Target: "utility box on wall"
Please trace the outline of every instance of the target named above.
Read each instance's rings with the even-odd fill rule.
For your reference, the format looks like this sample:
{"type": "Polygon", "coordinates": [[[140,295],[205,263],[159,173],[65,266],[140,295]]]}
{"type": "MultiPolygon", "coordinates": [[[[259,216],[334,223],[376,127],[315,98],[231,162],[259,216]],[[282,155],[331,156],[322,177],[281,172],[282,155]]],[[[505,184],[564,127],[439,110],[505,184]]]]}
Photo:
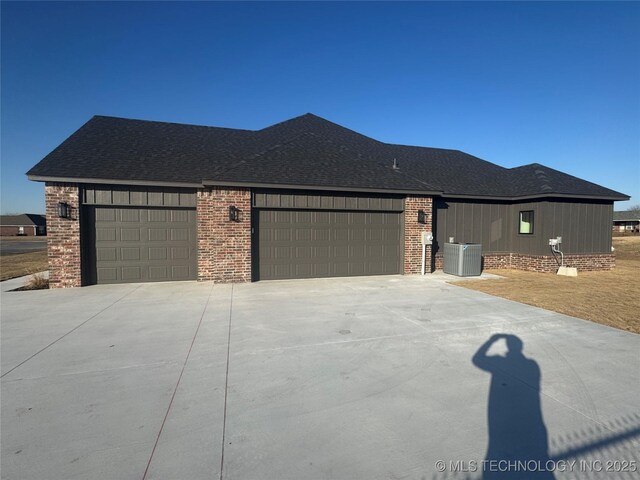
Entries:
{"type": "Polygon", "coordinates": [[[444,259],[443,269],[444,273],[460,276],[479,276],[481,273],[481,265],[482,259],[481,250],[481,244],[444,243],[444,259]]]}

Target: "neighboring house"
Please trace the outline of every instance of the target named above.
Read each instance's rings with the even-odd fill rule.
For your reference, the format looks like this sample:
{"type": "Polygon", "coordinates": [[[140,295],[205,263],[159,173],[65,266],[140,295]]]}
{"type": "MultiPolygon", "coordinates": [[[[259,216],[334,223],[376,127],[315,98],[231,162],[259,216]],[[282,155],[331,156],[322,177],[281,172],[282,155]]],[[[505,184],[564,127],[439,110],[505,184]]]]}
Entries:
{"type": "Polygon", "coordinates": [[[387,144],[309,114],[254,131],[95,116],[28,172],[28,179],[44,182],[49,236],[50,286],[60,287],[107,283],[193,279],[236,282],[271,279],[421,273],[422,233],[431,231],[436,239],[426,249],[428,271],[441,267],[443,243],[453,236],[456,242],[481,243],[485,267],[553,271],[558,267],[547,242],[560,235],[566,263],[582,270],[610,269],[615,265],[611,249],[611,226],[614,200],[628,200],[626,195],[537,164],[507,169],[457,150],[387,144]]]}
{"type": "Polygon", "coordinates": [[[4,215],[0,216],[0,235],[5,236],[27,236],[46,235],[46,220],[44,215],[34,214],[22,214],[18,215],[4,215]]]}
{"type": "Polygon", "coordinates": [[[619,211],[613,213],[613,230],[620,232],[636,232],[640,231],[640,215],[638,212],[630,211],[619,211]]]}

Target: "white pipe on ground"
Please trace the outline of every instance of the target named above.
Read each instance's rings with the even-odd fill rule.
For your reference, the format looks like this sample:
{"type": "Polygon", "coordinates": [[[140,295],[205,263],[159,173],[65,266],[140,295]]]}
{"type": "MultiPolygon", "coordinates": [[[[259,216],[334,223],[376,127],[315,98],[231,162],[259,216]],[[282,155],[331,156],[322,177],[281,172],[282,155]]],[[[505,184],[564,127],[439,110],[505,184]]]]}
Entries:
{"type": "Polygon", "coordinates": [[[425,275],[426,271],[426,246],[423,242],[422,247],[422,264],[421,271],[422,275],[425,275]]]}

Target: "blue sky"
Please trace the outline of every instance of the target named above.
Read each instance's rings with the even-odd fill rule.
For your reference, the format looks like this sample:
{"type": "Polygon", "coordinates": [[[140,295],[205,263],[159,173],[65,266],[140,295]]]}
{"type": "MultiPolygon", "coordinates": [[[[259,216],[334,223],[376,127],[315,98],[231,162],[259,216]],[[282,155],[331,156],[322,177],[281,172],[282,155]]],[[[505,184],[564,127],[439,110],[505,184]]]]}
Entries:
{"type": "Polygon", "coordinates": [[[640,202],[640,3],[146,3],[1,3],[1,203],[2,212],[43,212],[43,184],[27,181],[25,172],[95,114],[250,129],[258,129],[308,111],[386,142],[459,149],[506,167],[538,162],[633,196],[630,202],[616,203],[617,210],[640,202]]]}

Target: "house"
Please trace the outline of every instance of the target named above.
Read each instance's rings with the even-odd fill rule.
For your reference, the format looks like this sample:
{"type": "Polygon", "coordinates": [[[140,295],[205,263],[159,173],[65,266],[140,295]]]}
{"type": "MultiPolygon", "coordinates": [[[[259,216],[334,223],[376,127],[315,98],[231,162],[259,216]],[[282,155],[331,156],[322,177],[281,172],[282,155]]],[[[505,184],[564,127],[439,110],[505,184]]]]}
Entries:
{"type": "Polygon", "coordinates": [[[27,236],[46,235],[46,220],[44,215],[36,214],[22,214],[18,215],[4,215],[0,216],[0,236],[27,236]]]}
{"type": "Polygon", "coordinates": [[[31,180],[44,182],[49,236],[50,283],[52,287],[72,287],[89,284],[197,279],[230,282],[317,277],[421,273],[423,232],[432,232],[435,241],[425,249],[428,272],[442,267],[442,252],[445,241],[482,243],[484,267],[552,271],[558,267],[549,246],[549,239],[561,236],[565,263],[583,270],[607,270],[615,266],[611,248],[612,202],[630,197],[536,163],[508,169],[459,151],[383,143],[309,113],[256,131],[137,120],[100,116],[94,117],[26,173],[31,180]]]}
{"type": "Polygon", "coordinates": [[[640,214],[636,211],[619,211],[613,213],[613,231],[620,232],[640,232],[640,214]]]}

